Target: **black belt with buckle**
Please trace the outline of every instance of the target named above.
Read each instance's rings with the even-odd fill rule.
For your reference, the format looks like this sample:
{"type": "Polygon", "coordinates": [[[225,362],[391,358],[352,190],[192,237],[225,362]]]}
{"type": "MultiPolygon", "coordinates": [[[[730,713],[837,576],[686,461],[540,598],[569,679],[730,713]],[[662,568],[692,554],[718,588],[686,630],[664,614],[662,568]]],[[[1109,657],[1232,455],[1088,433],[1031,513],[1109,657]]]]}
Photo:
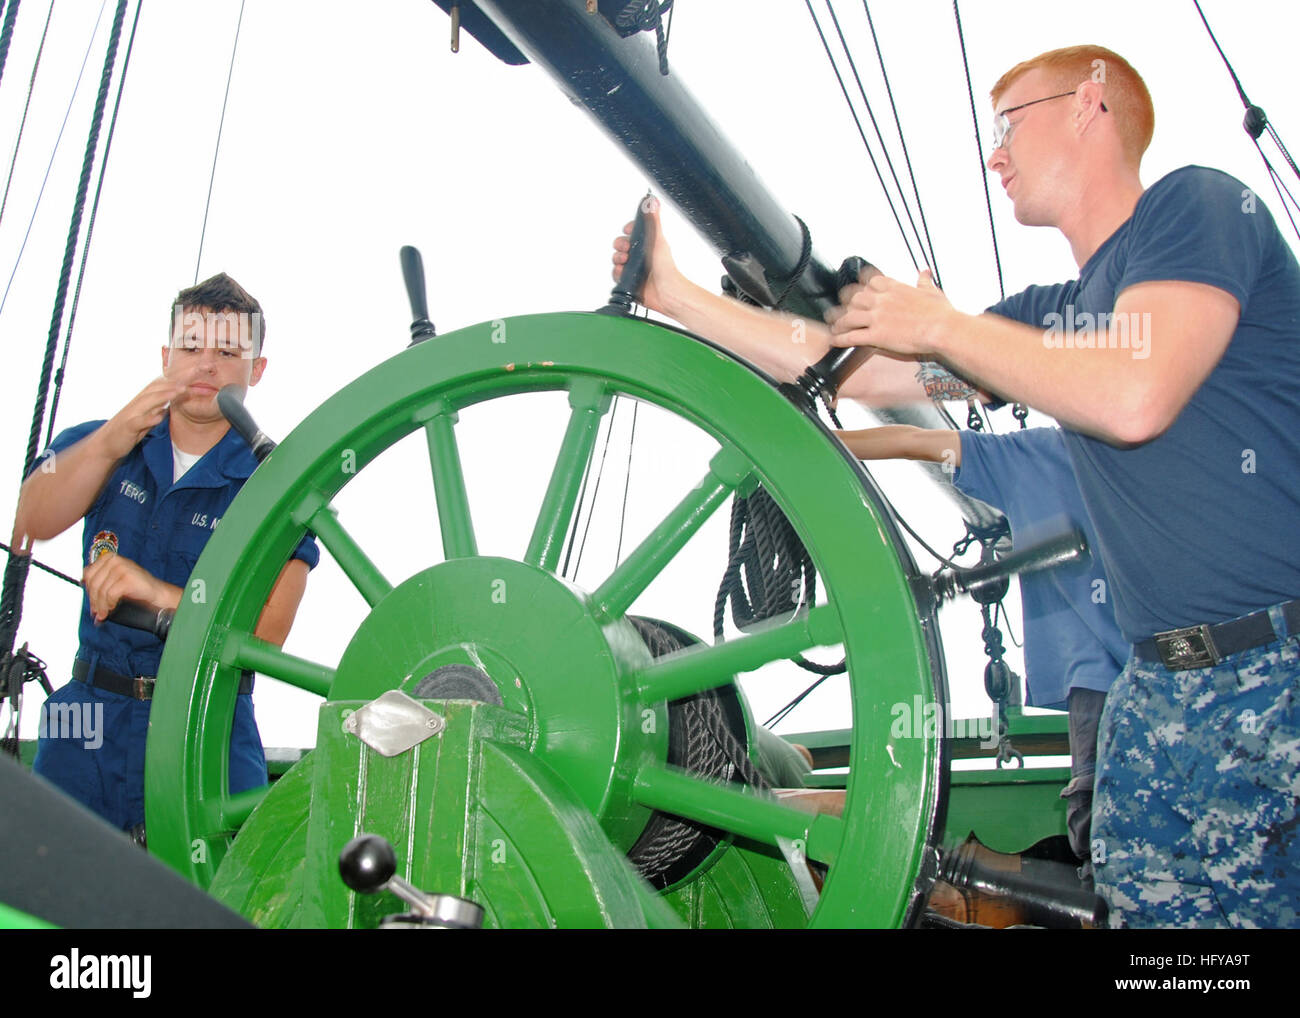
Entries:
{"type": "MultiPolygon", "coordinates": [[[[1162,662],[1169,670],[1184,670],[1214,666],[1231,655],[1282,639],[1282,635],[1275,631],[1267,608],[1223,623],[1189,627],[1162,632],[1134,645],[1135,656],[1142,660],[1162,662]]],[[[1290,634],[1300,633],[1300,600],[1292,600],[1280,606],[1290,634]]]]}
{"type": "MultiPolygon", "coordinates": [[[[142,701],[152,700],[154,686],[156,682],[156,676],[129,676],[114,672],[103,667],[96,667],[93,671],[85,660],[79,658],[74,661],[72,672],[74,679],[88,685],[119,695],[142,701]]],[[[238,691],[239,695],[250,694],[254,689],[254,672],[244,671],[241,676],[238,691]]]]}

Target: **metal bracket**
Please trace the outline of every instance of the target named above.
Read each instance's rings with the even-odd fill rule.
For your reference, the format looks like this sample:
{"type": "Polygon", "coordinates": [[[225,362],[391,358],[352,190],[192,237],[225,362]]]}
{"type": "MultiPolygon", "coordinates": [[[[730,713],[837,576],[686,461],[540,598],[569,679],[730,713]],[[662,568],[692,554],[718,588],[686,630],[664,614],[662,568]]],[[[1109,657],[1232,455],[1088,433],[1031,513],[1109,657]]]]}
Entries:
{"type": "Polygon", "coordinates": [[[444,717],[398,690],[389,690],[379,697],[350,714],[344,721],[342,727],[345,732],[354,735],[381,755],[391,757],[405,752],[431,737],[440,735],[447,725],[444,717]]]}

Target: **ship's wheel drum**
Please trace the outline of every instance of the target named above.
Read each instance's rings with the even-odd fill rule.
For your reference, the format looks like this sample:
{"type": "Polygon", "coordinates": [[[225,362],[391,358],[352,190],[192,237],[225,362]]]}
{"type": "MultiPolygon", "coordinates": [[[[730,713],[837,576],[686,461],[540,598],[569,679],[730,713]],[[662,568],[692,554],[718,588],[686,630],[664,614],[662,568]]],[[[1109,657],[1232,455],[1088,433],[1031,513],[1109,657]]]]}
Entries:
{"type": "MultiPolygon", "coordinates": [[[[749,479],[763,485],[792,520],[822,577],[830,606],[815,610],[820,631],[832,626],[848,657],[853,717],[850,773],[843,824],[818,826],[820,849],[832,862],[814,922],[820,925],[896,925],[912,918],[944,805],[942,742],[891,736],[892,706],[945,700],[941,653],[932,618],[920,618],[910,585],[917,572],[868,475],[818,424],[798,411],[749,365],[694,337],[640,320],[560,313],[485,323],[420,344],[370,370],[323,404],[260,466],[228,511],[195,568],[208,593],[202,604],[189,598],[177,615],[162,663],[147,754],[146,805],[151,850],[205,887],[252,801],[226,794],[226,750],[240,653],[276,576],[315,514],[356,474],[339,468],[349,455],[357,472],[396,441],[441,415],[453,423],[456,409],[516,393],[567,389],[576,409],[575,392],[626,394],[671,410],[716,439],[731,462],[743,462],[749,479]],[[504,325],[509,343],[493,342],[504,325]]],[[[592,613],[608,609],[593,596],[592,613]]]]}

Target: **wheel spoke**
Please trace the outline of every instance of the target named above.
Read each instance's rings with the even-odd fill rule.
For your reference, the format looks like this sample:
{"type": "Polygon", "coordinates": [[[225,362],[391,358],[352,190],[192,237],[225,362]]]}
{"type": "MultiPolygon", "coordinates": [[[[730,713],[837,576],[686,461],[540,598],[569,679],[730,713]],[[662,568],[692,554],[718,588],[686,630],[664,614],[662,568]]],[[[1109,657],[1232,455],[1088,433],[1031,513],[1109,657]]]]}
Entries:
{"type": "Polygon", "coordinates": [[[570,524],[586,467],[590,460],[598,436],[600,421],[610,406],[610,396],[602,384],[584,379],[574,383],[569,396],[572,411],[528,547],[524,561],[554,573],[558,565],[565,536],[570,524]]]}
{"type": "Polygon", "coordinates": [[[415,419],[425,427],[445,560],[478,555],[470,510],[454,427],[459,417],[444,403],[438,402],[417,412],[415,419]]]}
{"type": "Polygon", "coordinates": [[[314,510],[304,523],[319,538],[369,605],[373,607],[394,588],[341,524],[333,507],[327,504],[314,510]]]}
{"type": "Polygon", "coordinates": [[[245,632],[230,632],[226,636],[221,655],[221,664],[240,669],[251,669],[321,696],[327,696],[334,677],[334,669],[286,653],[280,649],[245,632]]]}
{"type": "Polygon", "coordinates": [[[843,822],[839,818],[796,810],[761,796],[749,787],[725,786],[709,783],[678,770],[656,765],[642,768],[635,780],[632,797],[642,805],[726,830],[771,845],[780,837],[795,842],[808,857],[829,865],[835,860],[843,833],[843,822]]]}
{"type": "Polygon", "coordinates": [[[210,836],[238,830],[269,792],[270,785],[262,785],[235,794],[222,796],[216,799],[201,799],[197,808],[199,824],[210,836]]]}
{"type": "Polygon", "coordinates": [[[773,661],[790,658],[812,647],[840,643],[843,639],[837,613],[832,606],[823,604],[813,607],[806,616],[738,639],[706,648],[689,648],[663,657],[633,676],[642,699],[648,703],[681,698],[723,685],[736,674],[755,670],[773,661]]]}
{"type": "Polygon", "coordinates": [[[693,535],[733,491],[749,483],[752,470],[751,464],[732,447],[724,447],[711,460],[708,474],[626,558],[590,597],[597,617],[610,618],[622,615],[663,570],[693,535]]]}

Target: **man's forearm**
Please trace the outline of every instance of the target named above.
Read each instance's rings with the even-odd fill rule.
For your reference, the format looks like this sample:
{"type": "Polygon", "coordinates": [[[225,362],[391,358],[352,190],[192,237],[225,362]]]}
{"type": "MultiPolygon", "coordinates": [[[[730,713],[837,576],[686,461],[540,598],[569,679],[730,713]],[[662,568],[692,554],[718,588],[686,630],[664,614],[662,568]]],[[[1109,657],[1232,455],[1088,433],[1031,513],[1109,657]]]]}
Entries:
{"type": "MultiPolygon", "coordinates": [[[[737,300],[713,293],[687,280],[680,292],[670,296],[665,312],[684,327],[748,359],[781,382],[793,381],[811,364],[821,359],[830,348],[830,331],[822,321],[749,306],[737,300]]],[[[926,392],[916,377],[917,366],[914,362],[874,354],[843,383],[838,395],[874,406],[890,406],[927,400],[926,392]]]]}
{"type": "Polygon", "coordinates": [[[120,460],[103,447],[101,428],[66,450],[53,455],[43,462],[23,483],[15,525],[15,539],[45,540],[55,537],[79,521],[93,504],[120,460]]]}
{"type": "Polygon", "coordinates": [[[1132,404],[1137,398],[1137,375],[1148,367],[1134,359],[1130,350],[1101,348],[1068,349],[1054,347],[1045,342],[1046,331],[991,314],[969,315],[954,311],[932,335],[935,353],[952,371],[978,387],[1027,404],[1055,418],[1065,426],[1112,443],[1127,443],[1141,439],[1128,426],[1133,419],[1132,404]]]}

